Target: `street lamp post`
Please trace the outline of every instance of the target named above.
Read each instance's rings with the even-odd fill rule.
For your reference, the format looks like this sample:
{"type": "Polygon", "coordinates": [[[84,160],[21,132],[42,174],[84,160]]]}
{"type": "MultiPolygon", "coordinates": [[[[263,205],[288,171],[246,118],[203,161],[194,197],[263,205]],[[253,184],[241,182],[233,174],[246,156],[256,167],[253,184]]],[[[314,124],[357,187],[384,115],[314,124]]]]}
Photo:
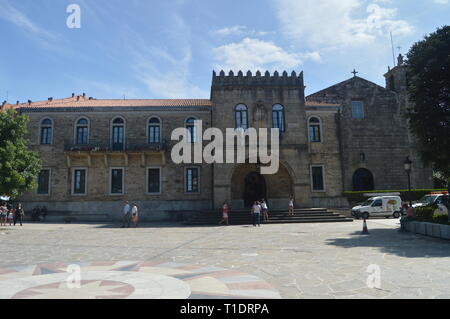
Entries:
{"type": "Polygon", "coordinates": [[[405,161],[404,164],[404,168],[408,176],[408,194],[410,207],[412,207],[411,187],[411,182],[410,175],[412,168],[412,162],[409,158],[409,156],[408,156],[405,161]]]}

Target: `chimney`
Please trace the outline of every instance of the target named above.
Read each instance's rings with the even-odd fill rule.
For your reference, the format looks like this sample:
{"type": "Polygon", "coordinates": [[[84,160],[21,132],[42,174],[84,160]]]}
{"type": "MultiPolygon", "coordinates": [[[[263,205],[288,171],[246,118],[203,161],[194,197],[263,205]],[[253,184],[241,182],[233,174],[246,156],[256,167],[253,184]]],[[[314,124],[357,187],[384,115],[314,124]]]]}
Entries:
{"type": "Polygon", "coordinates": [[[32,101],[30,100],[28,100],[28,105],[31,105],[32,101]]]}
{"type": "Polygon", "coordinates": [[[53,101],[53,97],[49,97],[48,100],[48,101],[52,102],[50,101],[53,101]]]}
{"type": "Polygon", "coordinates": [[[19,105],[20,101],[16,101],[16,105],[19,105]]]}
{"type": "Polygon", "coordinates": [[[6,105],[7,101],[3,101],[0,109],[4,109],[2,108],[6,105]]]}
{"type": "Polygon", "coordinates": [[[93,97],[89,97],[89,100],[93,100],[93,97]]]}
{"type": "Polygon", "coordinates": [[[83,93],[83,98],[87,97],[86,96],[86,93],[83,93]]]}
{"type": "Polygon", "coordinates": [[[72,93],[72,98],[75,97],[75,93],[72,93]]]}
{"type": "Polygon", "coordinates": [[[80,96],[77,96],[77,101],[81,100],[80,99],[80,96]]]}

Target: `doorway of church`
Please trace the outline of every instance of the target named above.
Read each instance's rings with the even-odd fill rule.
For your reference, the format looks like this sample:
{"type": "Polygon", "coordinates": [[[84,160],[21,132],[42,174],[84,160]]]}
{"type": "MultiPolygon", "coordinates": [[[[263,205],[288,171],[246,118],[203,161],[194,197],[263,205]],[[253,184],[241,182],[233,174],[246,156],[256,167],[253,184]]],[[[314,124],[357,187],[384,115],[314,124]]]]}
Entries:
{"type": "Polygon", "coordinates": [[[259,172],[253,172],[248,174],[245,178],[244,198],[244,202],[246,207],[251,207],[255,201],[259,201],[263,198],[267,200],[266,196],[267,192],[266,183],[265,179],[259,172]]]}

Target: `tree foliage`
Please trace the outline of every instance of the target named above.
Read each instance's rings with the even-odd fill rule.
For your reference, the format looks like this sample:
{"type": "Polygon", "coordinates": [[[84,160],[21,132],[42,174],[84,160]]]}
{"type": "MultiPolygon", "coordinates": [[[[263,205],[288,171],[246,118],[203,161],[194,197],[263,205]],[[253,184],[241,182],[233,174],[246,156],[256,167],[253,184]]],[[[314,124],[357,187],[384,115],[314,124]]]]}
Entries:
{"type": "Polygon", "coordinates": [[[410,111],[409,116],[412,131],[418,138],[421,157],[425,164],[432,164],[435,170],[441,173],[445,178],[450,179],[450,54],[450,26],[444,26],[413,45],[408,54],[408,77],[410,98],[414,106],[410,111]]]}
{"type": "Polygon", "coordinates": [[[12,197],[16,197],[27,191],[29,191],[36,187],[36,178],[41,168],[40,161],[36,153],[28,150],[26,140],[28,117],[24,115],[20,115],[15,111],[10,109],[5,111],[0,111],[0,195],[7,195],[12,197]]]}

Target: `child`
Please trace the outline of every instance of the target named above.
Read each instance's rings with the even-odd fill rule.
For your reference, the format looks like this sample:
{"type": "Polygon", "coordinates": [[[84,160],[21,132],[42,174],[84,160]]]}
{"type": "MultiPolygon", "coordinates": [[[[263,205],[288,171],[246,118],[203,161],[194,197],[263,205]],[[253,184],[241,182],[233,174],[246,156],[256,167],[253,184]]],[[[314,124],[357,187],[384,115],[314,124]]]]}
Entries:
{"type": "Polygon", "coordinates": [[[136,229],[138,225],[138,209],[136,204],[134,203],[132,204],[131,213],[131,221],[134,225],[136,229]]]}
{"type": "Polygon", "coordinates": [[[221,222],[219,222],[219,225],[225,222],[227,226],[229,225],[228,220],[228,214],[229,210],[227,202],[224,202],[222,209],[222,212],[223,218],[221,222]]]}
{"type": "Polygon", "coordinates": [[[8,218],[9,226],[12,226],[14,218],[14,214],[13,209],[10,209],[8,213],[8,218]]]}
{"type": "Polygon", "coordinates": [[[294,216],[294,199],[292,195],[291,196],[289,202],[289,216],[294,216]]]}

